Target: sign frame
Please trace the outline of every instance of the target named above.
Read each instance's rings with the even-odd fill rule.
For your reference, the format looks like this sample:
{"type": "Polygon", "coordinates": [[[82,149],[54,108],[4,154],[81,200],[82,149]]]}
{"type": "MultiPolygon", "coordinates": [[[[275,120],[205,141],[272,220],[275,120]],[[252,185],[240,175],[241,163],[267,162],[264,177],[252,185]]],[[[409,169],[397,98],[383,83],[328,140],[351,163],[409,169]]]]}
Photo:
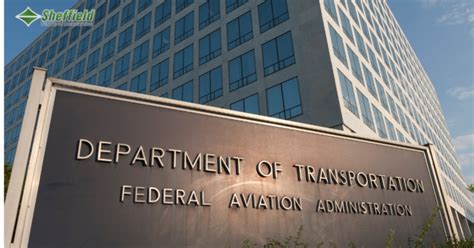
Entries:
{"type": "Polygon", "coordinates": [[[336,137],[344,139],[353,140],[380,145],[400,148],[423,153],[429,173],[438,206],[441,206],[439,217],[443,227],[446,238],[456,236],[456,231],[453,222],[453,217],[444,197],[445,188],[441,182],[440,169],[436,160],[434,147],[431,143],[424,146],[414,145],[352,134],[333,129],[246,113],[158,97],[114,89],[90,85],[52,78],[48,78],[46,70],[41,68],[34,68],[32,80],[15,156],[15,160],[8,192],[5,203],[4,247],[27,247],[29,239],[45,151],[55,98],[57,91],[65,91],[96,96],[146,105],[178,110],[260,124],[336,137]]]}

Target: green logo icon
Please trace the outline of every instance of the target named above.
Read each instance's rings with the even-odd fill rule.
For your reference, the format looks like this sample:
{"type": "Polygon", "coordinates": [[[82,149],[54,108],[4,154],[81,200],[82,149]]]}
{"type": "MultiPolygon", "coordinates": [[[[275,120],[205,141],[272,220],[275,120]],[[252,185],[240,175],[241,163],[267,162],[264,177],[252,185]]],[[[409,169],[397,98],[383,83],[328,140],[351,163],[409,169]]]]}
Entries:
{"type": "Polygon", "coordinates": [[[41,15],[40,15],[35,12],[29,7],[26,8],[26,9],[16,16],[16,18],[23,22],[25,24],[26,24],[29,28],[32,23],[41,18],[41,15]]]}

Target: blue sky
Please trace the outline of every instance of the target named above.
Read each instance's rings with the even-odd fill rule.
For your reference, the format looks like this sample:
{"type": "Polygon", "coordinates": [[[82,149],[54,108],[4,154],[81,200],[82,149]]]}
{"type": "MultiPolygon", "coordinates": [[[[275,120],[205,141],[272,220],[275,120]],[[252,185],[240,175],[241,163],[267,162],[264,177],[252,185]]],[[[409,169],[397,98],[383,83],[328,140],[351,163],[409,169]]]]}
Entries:
{"type": "MultiPolygon", "coordinates": [[[[470,0],[389,0],[389,5],[409,40],[428,75],[434,84],[439,98],[460,160],[463,166],[463,170],[468,183],[474,183],[474,1],[470,0]]],[[[5,63],[7,63],[40,34],[45,29],[36,22],[29,28],[14,17],[28,6],[40,13],[43,8],[53,8],[61,10],[72,6],[77,0],[32,0],[28,1],[16,0],[5,0],[5,63]]]]}

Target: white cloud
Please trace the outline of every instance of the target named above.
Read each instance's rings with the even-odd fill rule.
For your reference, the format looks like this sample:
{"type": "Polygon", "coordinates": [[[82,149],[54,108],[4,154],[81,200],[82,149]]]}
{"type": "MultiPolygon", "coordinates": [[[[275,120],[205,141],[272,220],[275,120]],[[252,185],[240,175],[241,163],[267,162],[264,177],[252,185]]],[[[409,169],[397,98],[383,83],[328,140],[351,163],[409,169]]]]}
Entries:
{"type": "Polygon", "coordinates": [[[442,15],[437,19],[438,23],[446,25],[460,25],[464,24],[469,26],[467,32],[471,37],[474,37],[474,0],[459,0],[455,1],[449,0],[417,0],[423,8],[432,9],[436,8],[441,9],[442,15]]]}
{"type": "Polygon", "coordinates": [[[472,134],[463,135],[456,137],[453,141],[456,150],[462,167],[463,169],[465,178],[467,183],[474,183],[474,133],[470,133],[472,134]]]}
{"type": "Polygon", "coordinates": [[[419,2],[425,7],[432,7],[441,3],[446,2],[446,0],[418,0],[418,2],[419,2]]]}
{"type": "Polygon", "coordinates": [[[439,23],[451,25],[466,24],[474,23],[474,6],[473,4],[463,3],[459,3],[461,4],[457,4],[451,5],[450,9],[439,18],[438,21],[439,23]]]}
{"type": "Polygon", "coordinates": [[[455,86],[457,87],[449,88],[447,91],[448,94],[453,97],[461,101],[469,99],[474,97],[474,86],[465,87],[461,86],[455,86]]]}
{"type": "Polygon", "coordinates": [[[468,150],[472,150],[470,151],[474,152],[472,149],[474,149],[474,133],[472,133],[470,134],[464,135],[456,137],[453,141],[455,147],[458,152],[468,150]]]}
{"type": "MultiPolygon", "coordinates": [[[[449,8],[438,20],[439,23],[447,25],[460,25],[465,24],[469,26],[469,35],[474,38],[474,2],[470,1],[471,2],[465,1],[467,2],[460,2],[456,4],[442,5],[449,8]]],[[[431,1],[437,2],[436,0],[431,1]]]]}

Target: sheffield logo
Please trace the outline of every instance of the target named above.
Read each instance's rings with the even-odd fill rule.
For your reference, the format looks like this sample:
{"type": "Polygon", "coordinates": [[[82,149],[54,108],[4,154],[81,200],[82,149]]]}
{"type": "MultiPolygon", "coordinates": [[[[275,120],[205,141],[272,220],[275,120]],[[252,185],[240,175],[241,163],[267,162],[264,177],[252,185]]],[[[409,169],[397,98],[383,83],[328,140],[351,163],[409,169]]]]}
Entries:
{"type": "Polygon", "coordinates": [[[91,26],[94,24],[95,16],[95,10],[87,10],[87,9],[80,11],[76,9],[67,9],[61,12],[57,12],[52,9],[43,9],[41,16],[35,12],[28,6],[26,9],[16,16],[16,18],[23,22],[23,23],[29,27],[37,20],[41,19],[41,25],[44,26],[91,26]]]}
{"type": "Polygon", "coordinates": [[[29,7],[26,8],[26,9],[16,16],[16,18],[23,22],[23,23],[29,27],[30,27],[31,24],[41,18],[41,16],[35,12],[29,7]]]}

